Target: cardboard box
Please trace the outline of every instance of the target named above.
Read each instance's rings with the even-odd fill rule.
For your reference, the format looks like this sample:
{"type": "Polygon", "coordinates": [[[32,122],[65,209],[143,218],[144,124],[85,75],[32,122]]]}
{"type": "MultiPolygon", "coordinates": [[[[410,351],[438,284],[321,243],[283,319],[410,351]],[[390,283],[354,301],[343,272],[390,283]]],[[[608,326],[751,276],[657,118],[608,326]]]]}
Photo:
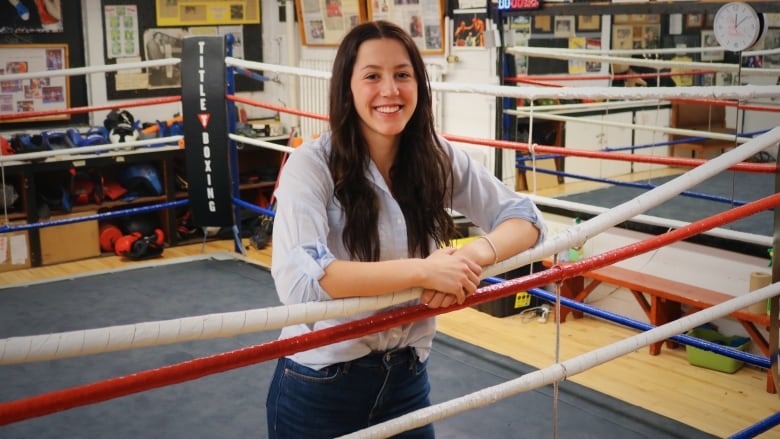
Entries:
{"type": "Polygon", "coordinates": [[[0,233],[0,273],[15,270],[29,268],[31,265],[29,238],[27,231],[17,231],[13,232],[0,233]]]}
{"type": "MultiPolygon", "coordinates": [[[[40,228],[41,264],[46,265],[100,256],[98,221],[94,220],[56,226],[40,228]]],[[[58,219],[78,217],[78,214],[53,218],[58,219]]]]}

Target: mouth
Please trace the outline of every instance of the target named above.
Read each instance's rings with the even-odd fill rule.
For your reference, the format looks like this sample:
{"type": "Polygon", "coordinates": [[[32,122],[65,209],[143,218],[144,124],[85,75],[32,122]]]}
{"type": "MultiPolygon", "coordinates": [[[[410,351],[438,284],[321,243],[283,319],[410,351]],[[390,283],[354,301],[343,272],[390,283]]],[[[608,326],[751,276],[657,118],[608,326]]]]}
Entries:
{"type": "Polygon", "coordinates": [[[383,105],[385,106],[381,106],[375,107],[375,111],[385,114],[392,114],[400,111],[402,107],[403,106],[397,105],[383,105]]]}

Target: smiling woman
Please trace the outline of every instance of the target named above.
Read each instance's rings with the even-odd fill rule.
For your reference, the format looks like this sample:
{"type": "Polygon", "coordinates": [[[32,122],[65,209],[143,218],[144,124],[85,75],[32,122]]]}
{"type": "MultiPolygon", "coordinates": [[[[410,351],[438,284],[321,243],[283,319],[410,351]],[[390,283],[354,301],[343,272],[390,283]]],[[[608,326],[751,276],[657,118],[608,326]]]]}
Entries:
{"type": "MultiPolygon", "coordinates": [[[[422,289],[420,298],[402,306],[421,304],[435,309],[461,303],[479,286],[482,269],[541,242],[544,228],[540,213],[528,198],[513,192],[485,168],[435,134],[429,83],[422,57],[412,37],[398,25],[379,20],[356,26],[344,37],[334,60],[330,89],[330,131],[296,149],[285,164],[276,193],[277,209],[274,227],[272,273],[281,301],[286,304],[383,295],[412,288],[422,289]],[[459,248],[439,248],[438,242],[448,245],[458,236],[449,210],[458,211],[489,233],[489,239],[474,240],[459,248]]],[[[435,331],[435,319],[426,318],[399,327],[280,358],[268,393],[267,408],[269,437],[337,437],[430,405],[426,367],[435,331]]],[[[290,326],[282,329],[281,338],[304,336],[316,330],[352,321],[364,315],[290,326]]],[[[434,438],[432,424],[408,432],[406,437],[434,438]]]]}
{"type": "Polygon", "coordinates": [[[366,138],[370,154],[386,181],[390,181],[389,174],[394,152],[398,147],[401,133],[414,113],[417,105],[417,81],[405,47],[398,40],[369,40],[360,47],[350,83],[353,94],[353,101],[360,120],[361,132],[366,138]]]}

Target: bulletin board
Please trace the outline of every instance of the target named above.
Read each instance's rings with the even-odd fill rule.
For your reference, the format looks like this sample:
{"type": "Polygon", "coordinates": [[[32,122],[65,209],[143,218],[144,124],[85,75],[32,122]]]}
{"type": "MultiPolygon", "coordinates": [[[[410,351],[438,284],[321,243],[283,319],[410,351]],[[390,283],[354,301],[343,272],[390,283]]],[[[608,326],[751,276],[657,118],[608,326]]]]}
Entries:
{"type": "MultiPolygon", "coordinates": [[[[43,74],[39,77],[24,79],[3,80],[2,76],[12,74],[58,70],[68,67],[68,47],[64,44],[57,45],[0,45],[0,114],[7,114],[27,112],[40,112],[56,110],[64,110],[70,107],[68,78],[64,76],[47,76],[43,74]]],[[[15,120],[12,122],[25,122],[49,120],[61,120],[70,118],[69,114],[50,115],[20,120],[15,120]]]]}
{"type": "MultiPolygon", "coordinates": [[[[80,8],[66,7],[63,1],[60,19],[58,23],[47,23],[45,27],[41,24],[41,14],[36,10],[37,5],[34,0],[22,0],[30,12],[30,18],[22,23],[17,22],[12,26],[0,26],[0,44],[4,47],[22,47],[30,50],[30,55],[25,54],[25,61],[44,60],[46,48],[63,51],[62,65],[71,68],[85,66],[84,39],[82,20],[80,8]]],[[[83,74],[66,77],[51,78],[49,87],[56,87],[64,83],[62,102],[59,102],[59,92],[52,88],[48,88],[47,103],[41,98],[32,98],[35,109],[68,109],[88,105],[86,90],[86,78],[83,74]]],[[[78,113],[66,116],[38,118],[8,121],[2,124],[2,130],[21,130],[48,129],[59,126],[87,123],[88,113],[78,113]]],[[[0,2],[0,23],[8,24],[5,6],[10,2],[0,2]]],[[[44,62],[36,61],[27,67],[45,73],[48,70],[44,62]]],[[[12,95],[11,106],[16,106],[15,100],[31,100],[29,99],[15,99],[22,95],[7,92],[3,95],[12,95]]],[[[3,100],[3,113],[8,109],[8,97],[3,100]]],[[[3,70],[7,70],[6,62],[0,61],[3,70]]],[[[14,55],[2,54],[8,60],[14,55]]],[[[38,96],[36,91],[30,96],[38,96]]],[[[30,106],[25,103],[20,106],[30,106]]]]}
{"type": "MultiPolygon", "coordinates": [[[[232,34],[235,39],[232,56],[246,60],[262,62],[262,31],[261,24],[244,24],[193,26],[188,25],[164,26],[157,21],[157,8],[161,0],[137,0],[131,3],[125,0],[101,0],[101,9],[103,17],[104,51],[105,65],[144,61],[163,58],[180,58],[182,53],[182,39],[189,35],[223,35],[232,34]]],[[[168,66],[111,72],[106,74],[106,95],[109,100],[142,98],[181,95],[179,64],[168,66]]],[[[235,75],[235,91],[259,91],[264,89],[263,82],[245,76],[235,75]]]]}
{"type": "Polygon", "coordinates": [[[224,25],[259,24],[261,12],[259,0],[236,0],[229,2],[214,0],[156,0],[156,13],[157,25],[162,26],[224,25]]]}
{"type": "MultiPolygon", "coordinates": [[[[368,20],[386,20],[394,23],[407,30],[415,41],[422,54],[439,54],[444,53],[444,38],[445,32],[443,28],[444,6],[443,0],[368,0],[368,20]]],[[[477,34],[482,32],[478,29],[473,32],[477,34]]],[[[484,19],[481,27],[484,31],[484,19]]]]}
{"type": "Polygon", "coordinates": [[[300,28],[302,44],[309,46],[337,46],[345,34],[365,19],[364,1],[360,0],[296,0],[295,4],[300,28]]]}

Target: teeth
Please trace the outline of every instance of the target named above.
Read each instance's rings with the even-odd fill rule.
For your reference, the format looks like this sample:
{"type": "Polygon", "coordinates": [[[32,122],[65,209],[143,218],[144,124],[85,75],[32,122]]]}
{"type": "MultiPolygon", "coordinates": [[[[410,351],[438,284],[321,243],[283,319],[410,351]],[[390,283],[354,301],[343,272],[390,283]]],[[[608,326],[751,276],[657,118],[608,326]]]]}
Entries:
{"type": "Polygon", "coordinates": [[[376,110],[383,113],[390,113],[398,111],[400,108],[400,106],[380,106],[382,107],[377,107],[376,110]]]}

